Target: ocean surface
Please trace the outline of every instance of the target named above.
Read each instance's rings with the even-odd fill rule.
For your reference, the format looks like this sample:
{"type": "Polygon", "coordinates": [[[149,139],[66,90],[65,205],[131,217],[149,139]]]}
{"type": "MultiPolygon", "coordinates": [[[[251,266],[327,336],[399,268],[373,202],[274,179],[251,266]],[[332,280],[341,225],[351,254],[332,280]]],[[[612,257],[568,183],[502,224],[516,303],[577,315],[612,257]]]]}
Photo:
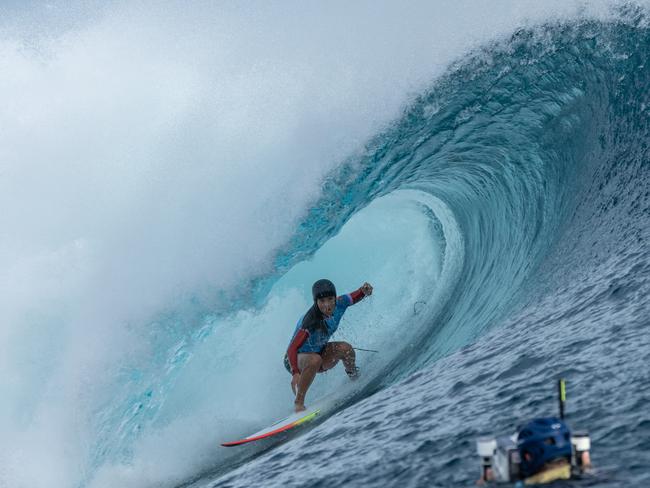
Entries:
{"type": "Polygon", "coordinates": [[[70,10],[55,2],[48,8],[9,7],[0,42],[0,66],[12,72],[3,79],[0,177],[2,298],[5,321],[0,337],[0,487],[428,487],[473,486],[480,472],[474,441],[481,436],[510,434],[532,417],[557,415],[556,380],[567,379],[566,419],[571,428],[591,433],[593,473],[560,486],[650,487],[650,23],[644,3],[550,4],[544,7],[506,1],[490,10],[471,2],[437,9],[425,3],[410,7],[357,5],[249,7],[198,3],[194,9],[83,3],[70,10]],[[369,281],[376,292],[348,310],[334,338],[378,353],[357,351],[361,377],[352,391],[341,366],[316,378],[306,404],[341,391],[340,406],[309,425],[279,439],[227,449],[218,444],[250,434],[291,413],[292,397],[282,358],[298,318],[309,306],[312,281],[329,277],[343,294],[369,281]]]}

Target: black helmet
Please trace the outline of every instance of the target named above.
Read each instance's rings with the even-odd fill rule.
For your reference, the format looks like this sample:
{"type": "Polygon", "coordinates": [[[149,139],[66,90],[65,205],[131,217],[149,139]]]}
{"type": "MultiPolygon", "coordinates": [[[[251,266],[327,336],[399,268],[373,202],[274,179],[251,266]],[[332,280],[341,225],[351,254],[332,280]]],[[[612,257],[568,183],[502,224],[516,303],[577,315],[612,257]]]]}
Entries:
{"type": "Polygon", "coordinates": [[[331,297],[336,297],[336,289],[333,283],[329,280],[325,279],[322,279],[315,282],[312,287],[312,292],[313,300],[316,301],[320,298],[331,297]]]}

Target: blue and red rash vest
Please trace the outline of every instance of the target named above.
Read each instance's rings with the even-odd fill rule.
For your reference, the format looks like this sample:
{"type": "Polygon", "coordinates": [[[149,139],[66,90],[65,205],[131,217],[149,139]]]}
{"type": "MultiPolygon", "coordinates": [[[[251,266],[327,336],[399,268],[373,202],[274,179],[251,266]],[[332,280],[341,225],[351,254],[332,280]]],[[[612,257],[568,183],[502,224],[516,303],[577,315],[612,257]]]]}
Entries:
{"type": "Polygon", "coordinates": [[[335,308],[331,317],[327,318],[320,312],[316,303],[305,313],[298,322],[288,348],[287,353],[292,374],[299,373],[297,358],[297,353],[320,353],[324,348],[332,335],[337,329],[341,319],[347,308],[365,297],[363,290],[359,289],[351,293],[337,297],[335,308]]]}

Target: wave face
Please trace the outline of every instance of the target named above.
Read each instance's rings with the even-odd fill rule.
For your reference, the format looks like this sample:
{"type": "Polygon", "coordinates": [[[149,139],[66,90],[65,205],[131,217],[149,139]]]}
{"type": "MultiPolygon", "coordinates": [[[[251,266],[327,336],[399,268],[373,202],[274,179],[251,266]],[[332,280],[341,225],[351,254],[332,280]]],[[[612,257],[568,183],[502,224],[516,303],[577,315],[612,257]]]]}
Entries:
{"type": "MultiPolygon", "coordinates": [[[[479,471],[473,443],[478,435],[510,432],[530,417],[555,412],[553,380],[564,376],[569,384],[569,423],[591,432],[599,486],[644,485],[650,482],[649,376],[650,208],[650,34],[645,9],[626,6],[608,19],[554,22],[520,29],[459,59],[425,89],[419,80],[408,87],[419,93],[396,118],[394,107],[375,117],[349,117],[336,129],[369,142],[361,152],[338,132],[326,138],[307,170],[303,161],[327,117],[298,132],[306,141],[295,156],[286,140],[295,122],[282,100],[264,99],[277,85],[243,108],[277,120],[269,133],[262,116],[252,136],[276,143],[271,157],[248,145],[249,132],[233,126],[210,148],[209,139],[220,123],[192,104],[209,90],[191,69],[165,85],[168,66],[154,65],[150,78],[124,104],[140,100],[155,106],[149,87],[171,104],[156,113],[158,128],[112,135],[127,144],[114,153],[113,144],[89,132],[90,143],[62,151],[62,161],[77,151],[90,157],[97,144],[120,161],[106,186],[83,188],[79,201],[66,194],[78,177],[62,188],[34,187],[64,204],[111,201],[111,190],[120,194],[120,208],[74,205],[73,227],[54,210],[45,228],[24,232],[25,241],[57,243],[56,252],[34,245],[36,258],[8,269],[21,278],[26,268],[46,293],[43,307],[5,302],[15,327],[0,337],[5,348],[3,396],[6,439],[1,446],[0,482],[12,486],[299,486],[468,485],[479,471]],[[224,452],[217,442],[257,429],[286,413],[291,397],[281,359],[296,321],[309,305],[309,286],[325,275],[344,293],[369,280],[375,287],[375,295],[349,310],[336,336],[380,354],[358,355],[365,381],[362,391],[342,410],[304,434],[265,453],[254,447],[224,452]],[[242,167],[213,169],[206,162],[225,153],[242,167]],[[141,174],[131,175],[128,163],[144,158],[141,174]],[[366,120],[395,120],[382,131],[366,120]],[[277,164],[269,170],[259,167],[269,156],[277,164]],[[198,161],[194,172],[176,161],[198,161]],[[84,290],[101,276],[104,286],[84,290]],[[138,209],[124,224],[125,208],[138,209]],[[43,268],[56,270],[42,281],[43,268]],[[346,154],[342,166],[331,163],[346,154]]],[[[222,87],[227,103],[210,93],[208,107],[238,113],[244,71],[222,87]]],[[[347,379],[337,370],[318,378],[308,396],[315,399],[342,386],[347,379]]],[[[8,239],[2,250],[10,258],[23,255],[19,239],[8,239]]],[[[95,168],[78,168],[89,182],[101,179],[102,159],[95,168]]],[[[29,215],[49,215],[45,204],[33,203],[29,215]]],[[[141,78],[128,78],[108,87],[113,95],[123,94],[121,84],[141,78]]],[[[9,212],[5,224],[15,229],[20,215],[9,212]]],[[[331,100],[340,109],[351,101],[327,93],[331,100]]],[[[155,28],[146,35],[165,43],[155,28]]],[[[27,128],[36,112],[23,114],[27,128]]],[[[35,290],[19,280],[27,295],[35,290]]],[[[380,87],[390,93],[399,83],[380,87]]],[[[109,110],[106,121],[120,119],[109,110]]],[[[84,117],[72,119],[83,129],[84,117]]]]}
{"type": "MultiPolygon", "coordinates": [[[[529,416],[555,413],[554,378],[566,377],[570,386],[570,424],[591,430],[601,486],[644,485],[649,479],[648,438],[650,427],[646,406],[650,385],[644,366],[650,358],[648,319],[650,208],[650,67],[647,63],[650,37],[646,22],[626,22],[573,24],[518,31],[508,42],[490,47],[463,61],[415,102],[393,128],[375,139],[366,156],[353,162],[328,183],[335,197],[323,200],[307,222],[298,242],[304,247],[324,222],[334,222],[332,231],[370,202],[408,187],[436,198],[432,218],[454,219],[453,237],[443,224],[440,239],[435,239],[443,262],[454,253],[461,254],[448,277],[432,276],[433,289],[448,288],[436,298],[445,303],[396,324],[398,328],[417,328],[406,347],[392,346],[397,353],[382,376],[382,386],[409,376],[337,415],[304,436],[250,462],[212,484],[199,481],[195,486],[280,486],[300,482],[294,466],[302,466],[312,486],[470,485],[476,476],[472,440],[482,434],[511,432],[529,416]],[[627,457],[630,450],[640,454],[634,461],[627,457]]],[[[390,279],[377,286],[377,300],[390,279]]],[[[400,271],[392,279],[404,287],[400,271]]],[[[428,301],[430,292],[416,299],[428,301]]],[[[384,219],[395,218],[389,209],[384,219]]]]}

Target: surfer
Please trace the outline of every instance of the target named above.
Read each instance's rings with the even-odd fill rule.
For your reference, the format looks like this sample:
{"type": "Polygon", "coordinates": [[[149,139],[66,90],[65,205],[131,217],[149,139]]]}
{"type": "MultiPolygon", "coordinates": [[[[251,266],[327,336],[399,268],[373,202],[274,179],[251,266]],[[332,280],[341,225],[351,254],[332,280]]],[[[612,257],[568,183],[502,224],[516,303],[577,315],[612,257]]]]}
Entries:
{"type": "Polygon", "coordinates": [[[334,284],[325,278],[315,282],[312,288],[313,305],[298,322],[290,343],[284,358],[284,365],[292,376],[291,387],[295,395],[294,407],[296,412],[305,410],[304,402],[306,394],[316,374],[331,369],[341,360],[344,366],[346,374],[354,381],[358,376],[358,369],[355,364],[355,352],[352,346],[346,342],[327,342],[337,329],[340,321],[347,307],[358,302],[373,293],[373,287],[367,282],[354,292],[337,297],[334,284]]]}

